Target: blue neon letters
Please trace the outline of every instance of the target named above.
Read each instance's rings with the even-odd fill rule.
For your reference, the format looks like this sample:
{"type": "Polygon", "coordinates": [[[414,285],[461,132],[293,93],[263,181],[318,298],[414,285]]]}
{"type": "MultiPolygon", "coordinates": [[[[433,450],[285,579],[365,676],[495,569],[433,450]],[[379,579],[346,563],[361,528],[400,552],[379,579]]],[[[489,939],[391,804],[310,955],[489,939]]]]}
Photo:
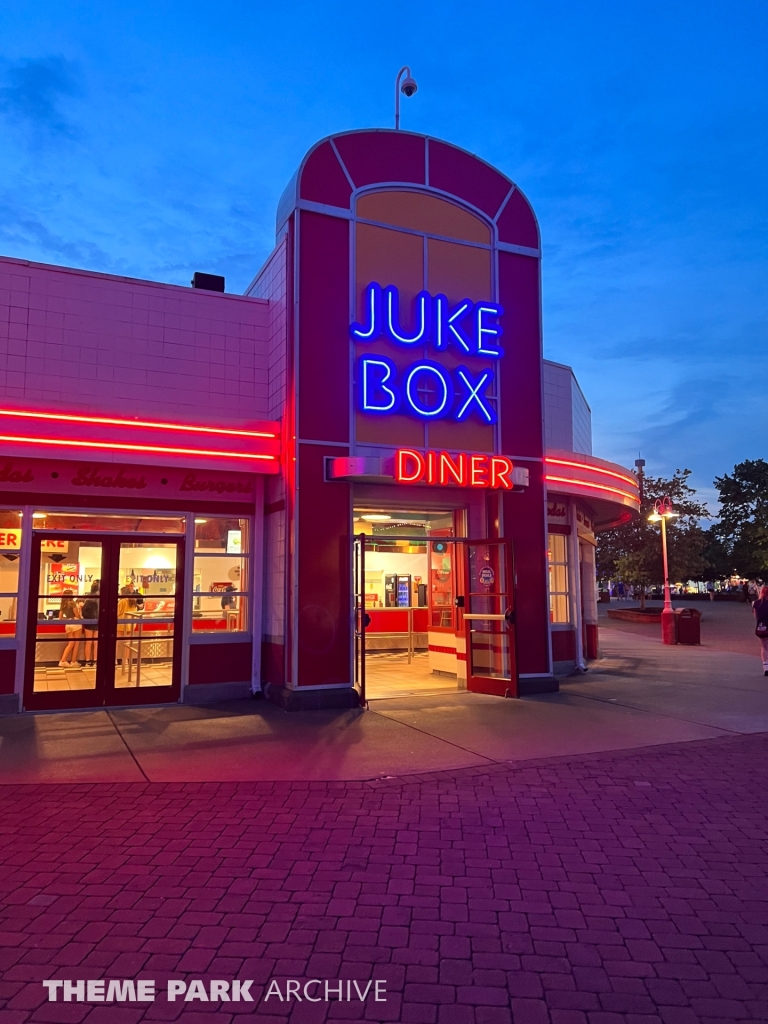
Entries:
{"type": "Polygon", "coordinates": [[[382,336],[402,346],[431,345],[438,350],[445,350],[451,345],[466,355],[482,355],[499,359],[505,352],[491,340],[501,337],[503,330],[496,320],[504,313],[500,305],[487,302],[474,303],[468,298],[451,307],[445,295],[432,296],[424,290],[416,296],[410,330],[403,327],[398,289],[392,286],[384,288],[372,281],[366,289],[363,306],[367,322],[363,324],[355,322],[350,325],[350,336],[357,342],[373,341],[382,336]]]}
{"type": "Polygon", "coordinates": [[[487,392],[493,385],[494,376],[492,369],[485,369],[477,376],[465,366],[458,366],[453,372],[433,361],[423,360],[411,364],[404,372],[401,385],[397,383],[397,368],[391,360],[383,356],[364,355],[358,360],[357,375],[360,411],[380,415],[391,414],[399,410],[406,411],[424,419],[436,419],[450,417],[458,421],[465,421],[473,411],[485,424],[494,424],[497,419],[493,402],[487,392]]]}
{"type": "MultiPolygon", "coordinates": [[[[383,337],[401,348],[419,349],[432,348],[440,353],[452,350],[462,356],[497,360],[505,354],[499,343],[503,330],[497,320],[504,312],[500,305],[489,302],[474,303],[468,298],[452,306],[444,294],[433,296],[425,291],[418,293],[406,325],[397,287],[371,282],[366,289],[363,302],[364,322],[350,324],[350,336],[357,343],[371,342],[383,337]]],[[[364,412],[386,416],[400,410],[424,419],[451,418],[461,422],[474,415],[486,424],[495,424],[495,372],[491,366],[475,372],[462,365],[451,370],[428,358],[421,358],[400,372],[391,359],[381,355],[365,354],[358,359],[356,377],[359,408],[364,412]]]]}

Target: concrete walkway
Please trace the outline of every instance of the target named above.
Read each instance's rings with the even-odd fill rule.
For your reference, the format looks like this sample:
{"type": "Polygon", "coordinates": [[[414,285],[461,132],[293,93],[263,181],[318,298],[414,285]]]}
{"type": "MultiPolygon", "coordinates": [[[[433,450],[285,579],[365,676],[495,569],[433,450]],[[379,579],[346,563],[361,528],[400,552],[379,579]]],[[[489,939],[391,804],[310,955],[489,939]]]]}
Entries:
{"type": "MultiPolygon", "coordinates": [[[[715,648],[663,647],[655,630],[625,631],[612,624],[600,631],[604,658],[586,673],[563,680],[561,693],[513,701],[462,692],[372,701],[370,711],[316,712],[287,715],[261,701],[231,703],[213,708],[181,706],[86,713],[31,715],[0,719],[0,779],[1,783],[110,782],[210,782],[360,780],[477,767],[528,759],[573,755],[768,731],[768,685],[756,655],[715,648]]],[[[749,626],[739,620],[736,629],[749,626]]]]}

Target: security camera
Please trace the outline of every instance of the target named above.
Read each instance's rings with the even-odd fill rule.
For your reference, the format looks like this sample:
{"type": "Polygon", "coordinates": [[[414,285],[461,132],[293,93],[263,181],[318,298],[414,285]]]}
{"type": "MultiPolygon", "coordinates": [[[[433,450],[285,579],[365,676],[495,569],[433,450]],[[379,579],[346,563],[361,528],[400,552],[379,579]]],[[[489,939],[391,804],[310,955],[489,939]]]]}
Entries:
{"type": "Polygon", "coordinates": [[[402,93],[407,97],[413,96],[417,91],[418,87],[416,82],[412,77],[407,76],[402,83],[401,88],[402,93]]]}

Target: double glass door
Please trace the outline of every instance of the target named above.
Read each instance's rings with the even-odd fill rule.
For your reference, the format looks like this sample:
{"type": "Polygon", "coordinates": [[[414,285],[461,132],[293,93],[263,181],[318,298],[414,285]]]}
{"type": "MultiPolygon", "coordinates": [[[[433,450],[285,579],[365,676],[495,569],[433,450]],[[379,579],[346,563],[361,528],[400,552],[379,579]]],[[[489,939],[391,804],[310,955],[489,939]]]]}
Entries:
{"type": "Polygon", "coordinates": [[[26,710],[39,710],[170,702],[178,699],[180,688],[180,638],[182,633],[183,539],[170,540],[167,534],[138,540],[115,536],[35,532],[32,559],[32,590],[29,610],[24,705],[26,710]]]}

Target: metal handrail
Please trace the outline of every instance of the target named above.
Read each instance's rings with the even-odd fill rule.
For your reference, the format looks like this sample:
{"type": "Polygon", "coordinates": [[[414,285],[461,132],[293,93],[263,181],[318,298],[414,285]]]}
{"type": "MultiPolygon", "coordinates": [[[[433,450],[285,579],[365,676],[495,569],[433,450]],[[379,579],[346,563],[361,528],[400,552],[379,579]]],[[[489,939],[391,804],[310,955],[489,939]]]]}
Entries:
{"type": "Polygon", "coordinates": [[[464,620],[506,621],[506,614],[493,614],[471,613],[465,613],[463,616],[464,620]]]}

